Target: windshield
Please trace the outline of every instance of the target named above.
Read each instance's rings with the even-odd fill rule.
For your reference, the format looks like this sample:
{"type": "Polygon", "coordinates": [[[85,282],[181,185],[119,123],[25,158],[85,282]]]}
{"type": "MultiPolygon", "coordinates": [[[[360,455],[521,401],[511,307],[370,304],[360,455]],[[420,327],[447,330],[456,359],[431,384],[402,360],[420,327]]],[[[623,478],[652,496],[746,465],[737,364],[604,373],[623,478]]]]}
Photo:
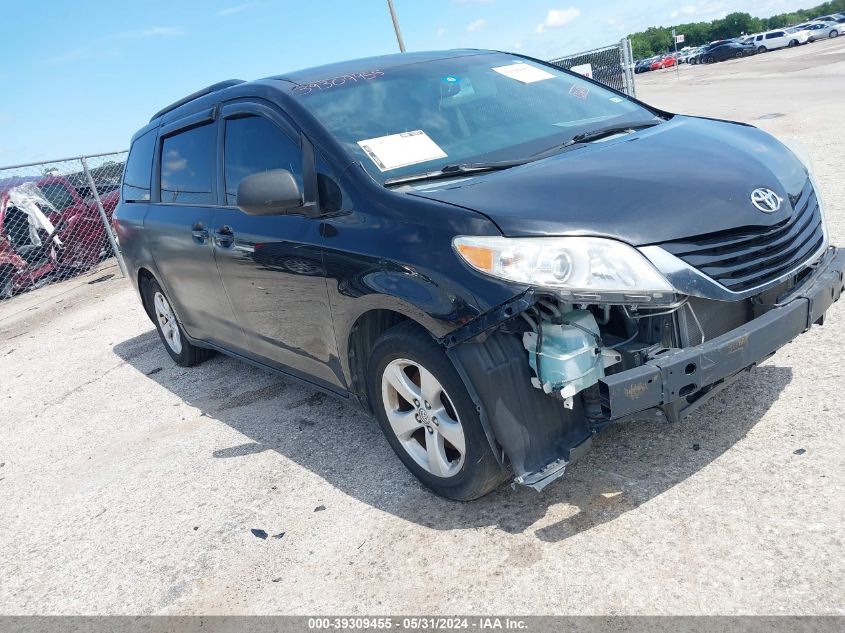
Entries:
{"type": "Polygon", "coordinates": [[[558,69],[503,53],[488,53],[422,62],[386,69],[364,69],[358,73],[298,86],[293,91],[347,150],[377,181],[422,171],[434,171],[448,165],[529,159],[533,154],[569,140],[576,135],[612,125],[636,125],[655,120],[655,114],[617,94],[558,69]]]}

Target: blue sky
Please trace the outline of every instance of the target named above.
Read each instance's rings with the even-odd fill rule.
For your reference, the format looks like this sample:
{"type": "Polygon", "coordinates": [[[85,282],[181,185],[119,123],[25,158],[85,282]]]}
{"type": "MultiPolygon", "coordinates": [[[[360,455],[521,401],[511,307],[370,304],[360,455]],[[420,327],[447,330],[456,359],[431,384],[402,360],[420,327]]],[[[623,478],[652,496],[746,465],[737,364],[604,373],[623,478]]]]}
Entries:
{"type": "MultiPolygon", "coordinates": [[[[395,52],[397,48],[385,0],[148,0],[144,2],[105,0],[52,1],[4,2],[4,48],[0,79],[4,92],[0,105],[0,165],[127,148],[130,135],[159,108],[203,86],[228,78],[252,79],[343,59],[395,52]]],[[[816,4],[813,0],[635,0],[394,0],[408,50],[468,47],[504,49],[547,58],[609,43],[648,26],[718,18],[731,11],[744,10],[761,17],[816,4]]]]}

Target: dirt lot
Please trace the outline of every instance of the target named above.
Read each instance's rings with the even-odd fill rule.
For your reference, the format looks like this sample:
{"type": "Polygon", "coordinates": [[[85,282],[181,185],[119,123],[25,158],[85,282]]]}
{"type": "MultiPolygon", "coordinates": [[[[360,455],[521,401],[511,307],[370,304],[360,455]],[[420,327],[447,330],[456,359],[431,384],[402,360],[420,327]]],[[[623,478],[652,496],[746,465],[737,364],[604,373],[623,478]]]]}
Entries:
{"type": "MultiPolygon", "coordinates": [[[[507,487],[476,503],[456,504],[435,497],[416,483],[393,454],[373,420],[352,407],[222,356],[190,371],[172,365],[127,283],[119,278],[81,287],[68,295],[51,288],[0,306],[0,613],[496,613],[691,614],[714,613],[845,613],[845,546],[845,443],[842,428],[845,305],[834,306],[826,325],[803,336],[681,425],[641,423],[613,428],[595,441],[593,451],[543,494],[507,487]]],[[[746,60],[640,77],[639,96],[667,109],[752,122],[773,132],[800,136],[816,159],[833,241],[845,245],[845,195],[841,167],[845,160],[845,38],[746,60]]]]}

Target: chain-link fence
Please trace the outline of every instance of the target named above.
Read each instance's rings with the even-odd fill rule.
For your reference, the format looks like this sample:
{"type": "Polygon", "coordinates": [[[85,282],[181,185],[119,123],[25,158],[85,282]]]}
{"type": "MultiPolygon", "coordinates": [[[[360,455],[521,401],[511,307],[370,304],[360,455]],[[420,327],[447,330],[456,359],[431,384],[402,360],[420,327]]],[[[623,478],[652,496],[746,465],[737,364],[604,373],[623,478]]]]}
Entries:
{"type": "Polygon", "coordinates": [[[549,60],[549,62],[558,66],[584,75],[631,96],[636,96],[634,81],[634,65],[630,41],[626,38],[616,44],[556,59],[549,60]]]}
{"type": "Polygon", "coordinates": [[[93,156],[65,159],[0,168],[0,300],[54,282],[63,281],[90,270],[117,254],[118,266],[122,266],[111,225],[111,218],[117,204],[127,151],[93,156]]]}

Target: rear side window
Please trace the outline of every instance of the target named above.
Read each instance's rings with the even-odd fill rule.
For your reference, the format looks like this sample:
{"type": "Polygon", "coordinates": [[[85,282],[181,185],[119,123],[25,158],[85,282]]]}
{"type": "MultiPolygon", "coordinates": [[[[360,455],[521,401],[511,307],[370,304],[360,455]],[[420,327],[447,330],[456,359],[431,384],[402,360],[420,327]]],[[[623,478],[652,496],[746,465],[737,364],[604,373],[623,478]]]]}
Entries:
{"type": "Polygon", "coordinates": [[[238,185],[242,179],[252,174],[274,169],[285,169],[290,171],[302,188],[302,156],[299,145],[267,118],[256,116],[248,116],[242,118],[230,119],[226,123],[224,154],[226,193],[226,203],[231,206],[236,204],[238,185]]]}
{"type": "Polygon", "coordinates": [[[152,130],[139,137],[133,143],[126,163],[123,182],[122,197],[126,202],[139,201],[146,201],[150,200],[151,174],[156,136],[156,130],[152,130]]]}
{"type": "Polygon", "coordinates": [[[46,199],[59,211],[64,210],[74,203],[74,197],[63,184],[55,182],[53,183],[43,184],[38,187],[46,199]]]}
{"type": "Polygon", "coordinates": [[[213,189],[213,173],[215,160],[214,133],[213,123],[190,129],[164,139],[162,144],[161,165],[161,201],[165,203],[204,204],[214,204],[216,201],[213,189]]]}

